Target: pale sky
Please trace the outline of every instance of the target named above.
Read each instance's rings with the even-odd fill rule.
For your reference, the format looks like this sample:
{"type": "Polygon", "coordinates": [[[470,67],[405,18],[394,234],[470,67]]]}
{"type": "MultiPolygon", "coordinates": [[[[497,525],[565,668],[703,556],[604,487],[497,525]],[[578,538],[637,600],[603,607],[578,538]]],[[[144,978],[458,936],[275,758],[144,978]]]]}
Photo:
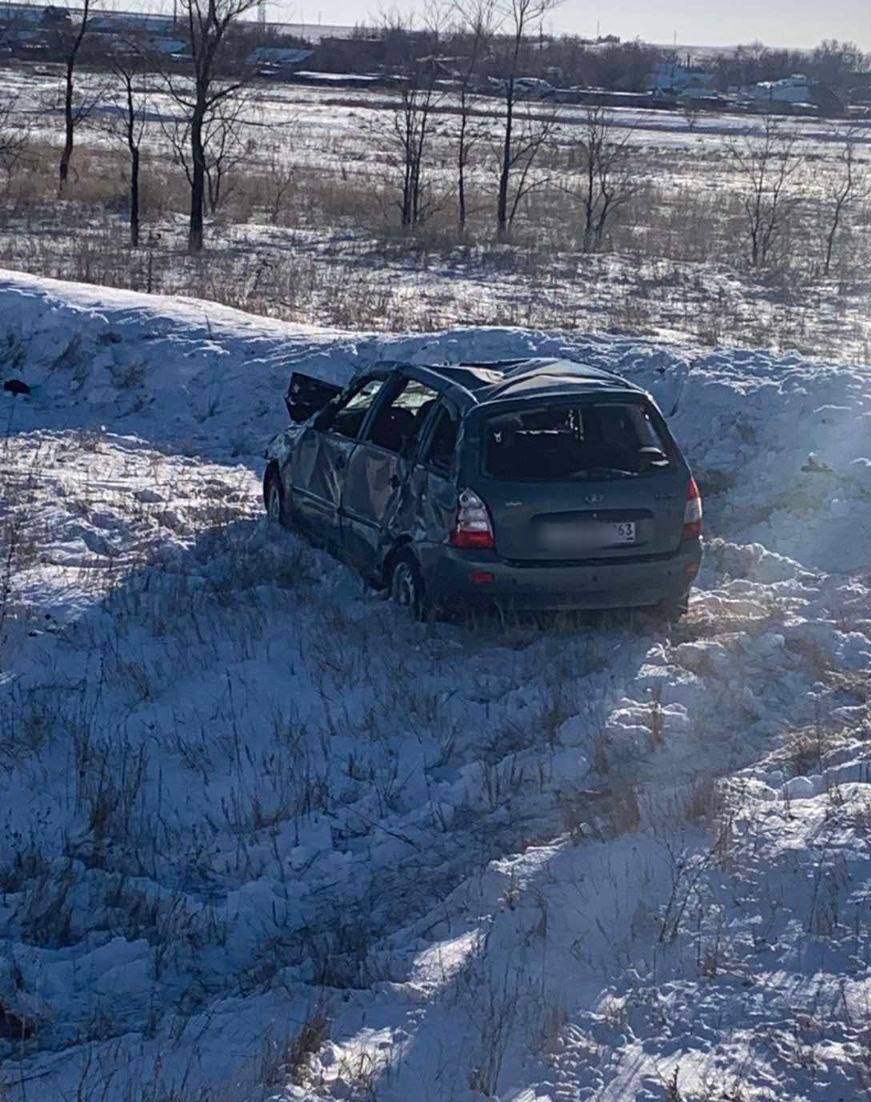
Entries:
{"type": "MultiPolygon", "coordinates": [[[[676,33],[679,44],[724,45],[761,40],[767,44],[798,47],[815,45],[825,38],[851,40],[871,51],[871,0],[657,0],[564,0],[544,26],[555,31],[593,36],[599,23],[601,33],[614,33],[627,40],[637,36],[650,42],[671,43],[676,33]]],[[[352,24],[374,19],[378,12],[388,7],[404,12],[425,10],[426,0],[402,0],[385,3],[368,0],[267,0],[268,18],[313,23],[352,24]]]]}

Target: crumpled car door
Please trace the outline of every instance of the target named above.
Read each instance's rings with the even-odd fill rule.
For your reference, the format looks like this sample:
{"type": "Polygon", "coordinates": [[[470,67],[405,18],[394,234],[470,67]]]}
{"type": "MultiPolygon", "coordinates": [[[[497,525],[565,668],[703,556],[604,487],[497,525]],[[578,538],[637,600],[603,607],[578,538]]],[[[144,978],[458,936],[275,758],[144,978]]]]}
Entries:
{"type": "Polygon", "coordinates": [[[387,523],[395,508],[405,477],[407,462],[395,453],[367,442],[359,444],[350,458],[343,486],[340,514],[341,536],[344,557],[365,574],[376,574],[382,555],[387,523]]]}
{"type": "Polygon", "coordinates": [[[334,433],[322,432],[309,425],[304,431],[294,451],[291,476],[295,520],[313,535],[331,545],[339,544],[339,511],[343,487],[349,462],[356,447],[355,441],[334,433]]]}

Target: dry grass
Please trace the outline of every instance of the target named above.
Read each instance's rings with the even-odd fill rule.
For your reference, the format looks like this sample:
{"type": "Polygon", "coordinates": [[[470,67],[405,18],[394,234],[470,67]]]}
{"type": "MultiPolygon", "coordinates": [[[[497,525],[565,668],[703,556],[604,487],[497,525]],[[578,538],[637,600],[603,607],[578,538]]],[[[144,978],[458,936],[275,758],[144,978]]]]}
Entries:
{"type": "Polygon", "coordinates": [[[279,1043],[268,1037],[265,1042],[257,1078],[269,1092],[284,1087],[289,1083],[303,1087],[309,1085],[311,1061],[329,1037],[330,1019],[325,1001],[320,998],[312,1007],[298,1030],[279,1043]]]}
{"type": "Polygon", "coordinates": [[[493,234],[493,183],[484,142],[472,167],[473,193],[468,227],[457,230],[449,144],[439,145],[434,167],[434,199],[431,217],[413,233],[399,231],[394,181],[375,132],[365,160],[350,156],[341,136],[324,134],[324,151],[335,167],[295,158],[293,148],[264,142],[229,179],[225,197],[208,231],[208,255],[195,260],[184,253],[187,186],[182,172],[165,153],[146,147],[142,173],[143,249],[126,249],[127,161],[122,149],[99,145],[84,131],[75,155],[73,180],[62,203],[55,198],[55,148],[36,144],[6,180],[2,195],[5,229],[0,229],[0,259],[5,264],[55,277],[171,294],[182,293],[273,316],[352,328],[433,329],[456,323],[609,328],[643,335],[678,329],[711,346],[737,341],[830,355],[839,343],[851,359],[871,356],[871,332],[863,313],[871,232],[868,210],[858,205],[840,240],[834,279],[819,282],[822,202],[808,175],[784,229],[775,266],[760,275],[747,272],[738,180],[724,152],[671,149],[664,164],[662,150],[637,145],[637,193],[611,224],[603,256],[582,254],[579,203],[565,170],[570,156],[566,136],[541,160],[542,184],[524,200],[508,241],[496,243],[493,234]]]}

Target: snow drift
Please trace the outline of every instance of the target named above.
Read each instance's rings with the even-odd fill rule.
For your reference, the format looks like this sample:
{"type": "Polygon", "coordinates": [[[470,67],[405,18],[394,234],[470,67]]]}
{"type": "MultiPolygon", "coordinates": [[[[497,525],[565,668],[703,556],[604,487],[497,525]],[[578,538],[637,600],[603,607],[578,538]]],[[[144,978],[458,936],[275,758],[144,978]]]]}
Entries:
{"type": "Polygon", "coordinates": [[[31,385],[31,397],[5,395],[7,432],[2,457],[4,568],[0,725],[0,1084],[24,1099],[308,1098],[567,1100],[731,1096],[829,1099],[866,1089],[869,861],[865,841],[871,806],[868,685],[871,649],[871,372],[758,353],[669,348],[620,337],[483,329],[394,338],[314,330],[257,319],[203,302],[171,301],[2,273],[0,280],[1,373],[31,385]],[[707,502],[709,551],[689,620],[669,636],[634,616],[470,627],[413,625],[329,558],[264,523],[258,498],[261,445],[286,422],[281,397],[292,367],[340,382],[382,357],[438,361],[561,354],[621,372],[653,392],[695,468],[707,502]]]}

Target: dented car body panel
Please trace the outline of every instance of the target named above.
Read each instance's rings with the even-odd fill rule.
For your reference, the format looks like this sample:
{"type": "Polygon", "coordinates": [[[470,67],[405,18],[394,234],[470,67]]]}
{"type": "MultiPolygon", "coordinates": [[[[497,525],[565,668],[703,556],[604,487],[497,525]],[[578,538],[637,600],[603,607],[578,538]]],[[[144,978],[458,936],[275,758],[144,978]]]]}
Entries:
{"type": "Polygon", "coordinates": [[[439,367],[387,363],[359,376],[344,390],[295,373],[286,399],[293,424],[267,446],[267,478],[279,478],[286,518],[377,584],[387,584],[398,556],[412,557],[432,602],[444,607],[485,603],[527,608],[601,608],[648,606],[685,599],[701,559],[700,525],[688,533],[685,521],[689,469],[660,412],[648,394],[615,375],[562,360],[528,360],[509,363],[439,367]],[[471,547],[455,538],[463,497],[470,494],[489,517],[489,535],[471,547]]]}

